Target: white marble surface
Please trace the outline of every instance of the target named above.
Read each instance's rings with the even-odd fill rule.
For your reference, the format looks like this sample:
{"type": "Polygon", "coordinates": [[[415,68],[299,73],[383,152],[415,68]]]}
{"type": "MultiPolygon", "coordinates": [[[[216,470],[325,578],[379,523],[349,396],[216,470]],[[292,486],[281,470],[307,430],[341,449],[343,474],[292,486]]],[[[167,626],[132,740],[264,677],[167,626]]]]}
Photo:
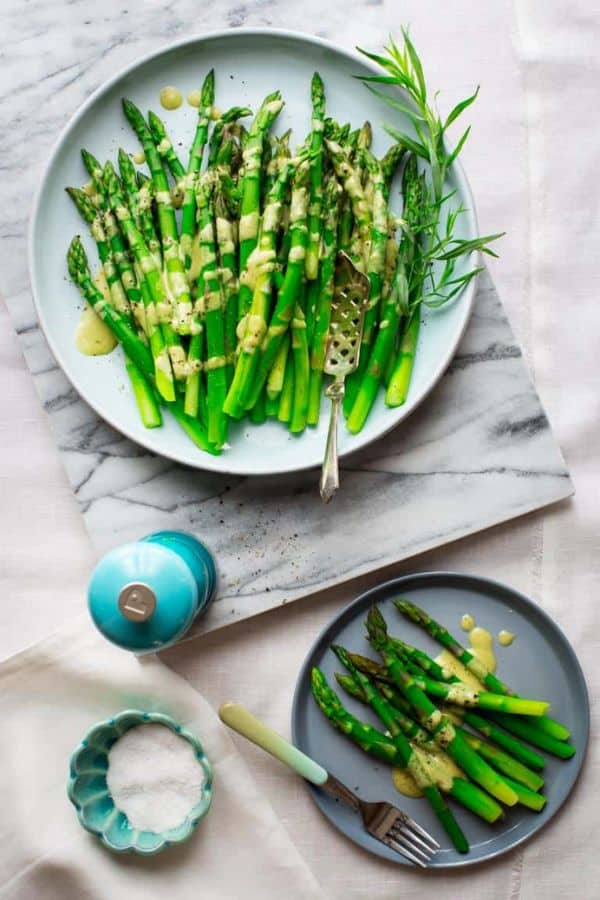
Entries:
{"type": "MultiPolygon", "coordinates": [[[[272,24],[322,33],[348,47],[358,41],[375,47],[402,22],[409,21],[434,81],[445,86],[441,102],[446,108],[479,81],[483,92],[472,117],[474,130],[463,157],[477,201],[482,231],[507,230],[501,259],[492,272],[573,475],[578,492],[573,500],[455,543],[394,568],[395,572],[441,568],[465,569],[503,579],[535,597],[561,624],[577,650],[595,700],[600,692],[597,598],[600,582],[597,568],[600,482],[597,469],[599,407],[597,345],[600,317],[593,284],[597,276],[600,205],[594,172],[600,150],[600,135],[589,125],[600,102],[597,51],[600,29],[597,12],[587,0],[498,0],[493,4],[455,0],[450,12],[434,0],[376,3],[334,0],[325,5],[309,0],[301,5],[275,0],[253,3],[143,2],[19,3],[7,0],[3,8],[3,81],[0,91],[2,178],[0,291],[10,297],[28,296],[23,244],[29,198],[50,146],[63,124],[86,96],[119,67],[174,37],[227,24],[272,24]]],[[[94,556],[81,516],[5,311],[0,309],[0,362],[4,386],[0,396],[0,531],[3,540],[0,561],[0,654],[9,656],[81,611],[87,578],[94,556]]],[[[342,604],[373,581],[365,575],[351,584],[174,648],[166,659],[216,706],[226,698],[241,699],[282,732],[287,732],[295,674],[316,633],[342,604]]],[[[553,824],[529,845],[489,866],[444,878],[446,896],[473,900],[557,900],[568,893],[589,900],[597,895],[600,859],[592,850],[600,776],[596,717],[594,713],[595,739],[576,795],[553,824]]],[[[253,748],[240,744],[256,778],[329,898],[422,898],[436,895],[440,885],[366,857],[325,825],[300,783],[253,748]]]]}
{"type": "Polygon", "coordinates": [[[218,564],[221,585],[215,603],[188,636],[211,631],[374,570],[380,570],[416,554],[569,496],[574,489],[492,282],[486,273],[480,280],[472,318],[452,364],[433,393],[409,419],[383,439],[341,462],[342,488],[331,505],[323,506],[317,495],[318,472],[312,470],[294,475],[257,478],[232,477],[190,470],[149,453],[108,427],[80,398],[53,360],[28,299],[6,300],[92,541],[98,553],[162,527],[194,532],[211,547],[218,564]]]}

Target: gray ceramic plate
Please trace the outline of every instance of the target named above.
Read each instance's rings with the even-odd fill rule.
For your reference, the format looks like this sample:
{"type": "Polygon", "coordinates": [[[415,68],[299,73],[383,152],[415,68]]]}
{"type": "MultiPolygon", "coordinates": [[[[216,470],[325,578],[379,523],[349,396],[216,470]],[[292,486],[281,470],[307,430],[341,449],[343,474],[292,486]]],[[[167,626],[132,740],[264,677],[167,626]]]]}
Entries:
{"type": "MultiPolygon", "coordinates": [[[[319,636],[302,667],[296,688],[292,713],[292,732],[294,743],[367,800],[387,800],[400,806],[439,839],[443,847],[431,863],[438,868],[471,865],[505,853],[535,834],[554,816],[569,795],[581,770],[589,735],[589,701],[582,670],[566,637],[544,611],[523,595],[505,585],[486,579],[454,573],[426,573],[392,580],[364,594],[342,611],[319,636]],[[472,850],[465,856],[454,852],[425,800],[403,797],[392,786],[389,767],[369,757],[331,727],[311,697],[309,678],[311,668],[317,664],[335,686],[334,673],[342,667],[328,647],[336,642],[363,654],[374,655],[364,636],[364,620],[370,605],[379,604],[392,631],[435,655],[439,646],[418,628],[405,620],[397,611],[391,601],[402,595],[423,607],[455,634],[462,634],[459,625],[462,613],[469,613],[495,636],[504,628],[517,636],[510,648],[496,647],[498,675],[525,696],[550,700],[552,715],[569,726],[578,751],[572,759],[564,762],[548,755],[544,771],[547,805],[540,814],[520,808],[508,811],[504,823],[491,827],[453,803],[454,811],[469,840],[472,850]]],[[[357,816],[350,810],[309,785],[318,807],[337,828],[366,850],[400,864],[411,865],[363,830],[357,816]]],[[[360,717],[378,724],[368,708],[346,696],[343,702],[360,717]]]]}

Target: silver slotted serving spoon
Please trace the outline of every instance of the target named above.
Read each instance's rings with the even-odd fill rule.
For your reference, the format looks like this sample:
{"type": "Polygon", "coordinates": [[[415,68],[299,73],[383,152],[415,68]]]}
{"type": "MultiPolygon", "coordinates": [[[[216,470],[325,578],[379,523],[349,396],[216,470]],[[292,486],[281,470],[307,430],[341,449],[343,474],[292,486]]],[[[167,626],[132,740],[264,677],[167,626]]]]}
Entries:
{"type": "Polygon", "coordinates": [[[335,275],[335,285],[331,308],[331,315],[324,372],[334,378],[324,393],[331,401],[330,422],[320,482],[320,495],[324,503],[329,502],[339,487],[339,476],[337,434],[340,407],[345,393],[345,380],[358,366],[365,311],[369,301],[370,285],[368,277],[358,270],[346,252],[340,250],[336,256],[335,275]]]}
{"type": "Polygon", "coordinates": [[[347,804],[360,815],[365,829],[372,836],[419,867],[426,868],[430,860],[439,851],[440,845],[427,831],[401,810],[386,801],[376,802],[363,801],[341,782],[320,765],[259,720],[240,704],[230,702],[222,705],[219,710],[219,716],[225,724],[282,762],[304,778],[327,793],[335,799],[347,804]]]}

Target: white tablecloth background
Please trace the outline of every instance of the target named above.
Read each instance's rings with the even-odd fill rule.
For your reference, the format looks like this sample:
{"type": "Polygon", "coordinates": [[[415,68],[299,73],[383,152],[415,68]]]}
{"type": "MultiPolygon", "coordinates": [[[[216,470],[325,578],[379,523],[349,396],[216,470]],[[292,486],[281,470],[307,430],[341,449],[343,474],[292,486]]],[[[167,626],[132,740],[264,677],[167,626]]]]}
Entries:
{"type": "MultiPolygon", "coordinates": [[[[144,3],[139,0],[22,5],[13,0],[7,4],[0,139],[14,155],[18,135],[33,134],[37,120],[65,122],[88,93],[122,65],[177,36],[225,25],[270,25],[316,32],[347,46],[379,47],[389,31],[409,21],[432,84],[443,86],[443,110],[481,82],[481,96],[472,112],[473,134],[464,152],[464,162],[476,196],[482,233],[506,229],[499,261],[492,270],[575,481],[575,500],[441,549],[403,565],[396,571],[437,568],[461,569],[501,578],[530,594],[554,616],[576,647],[594,699],[600,691],[599,627],[600,474],[599,310],[596,281],[600,251],[600,194],[598,187],[600,80],[600,12],[591,0],[438,1],[432,0],[329,0],[224,2],[215,7],[205,2],[144,3]],[[76,79],[68,64],[78,62],[76,79]]],[[[7,658],[81,612],[94,555],[3,305],[0,305],[0,536],[0,655],[7,658]]],[[[291,696],[298,668],[316,633],[340,605],[373,580],[360,583],[263,616],[170,651],[164,658],[215,706],[226,699],[240,699],[282,732],[288,733],[291,696]]],[[[445,876],[444,886],[451,900],[533,900],[571,895],[586,900],[599,896],[600,864],[597,841],[600,754],[593,740],[584,774],[571,801],[555,821],[530,844],[490,866],[445,876]]],[[[433,897],[443,883],[373,860],[330,829],[311,803],[300,781],[249,746],[240,746],[254,774],[319,883],[331,898],[433,897]]],[[[23,142],[24,179],[35,180],[56,132],[50,128],[23,142]]],[[[23,217],[8,205],[0,211],[2,253],[22,252],[23,217]]],[[[0,291],[15,293],[26,289],[24,259],[20,275],[6,279],[0,267],[0,291]]]]}

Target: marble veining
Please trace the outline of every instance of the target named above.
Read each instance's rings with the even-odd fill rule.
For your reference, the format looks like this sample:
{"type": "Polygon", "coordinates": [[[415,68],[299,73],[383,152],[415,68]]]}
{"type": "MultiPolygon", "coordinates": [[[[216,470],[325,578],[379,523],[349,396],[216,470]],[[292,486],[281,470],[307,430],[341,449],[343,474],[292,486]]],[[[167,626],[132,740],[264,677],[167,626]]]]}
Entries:
{"type": "Polygon", "coordinates": [[[167,4],[144,4],[144,16],[134,15],[116,0],[97,6],[87,3],[48,5],[32,0],[25,16],[15,3],[5,20],[4,77],[0,92],[0,116],[11,125],[0,130],[0,155],[2,159],[0,240],[3,252],[1,285],[26,359],[91,538],[98,552],[159,527],[181,528],[197,532],[214,549],[220,568],[220,597],[198,628],[214,629],[551,503],[573,493],[571,481],[489,275],[481,276],[473,317],[453,362],[428,400],[391,434],[342,463],[342,491],[328,508],[319,504],[316,471],[269,478],[230,477],[187,469],[143,450],[113,430],[84,403],[57,366],[38,327],[28,285],[26,258],[26,219],[34,189],[53,141],[72,113],[106,77],[130,61],[179,36],[224,27],[276,25],[318,33],[344,46],[382,46],[389,29],[398,27],[396,7],[356,0],[309,7],[316,13],[307,19],[305,5],[290,6],[279,0],[254,0],[247,4],[229,0],[217,6],[176,0],[167,4]],[[58,39],[64,28],[69,40],[58,39]]]}
{"type": "Polygon", "coordinates": [[[54,362],[36,322],[31,299],[23,294],[8,301],[15,326],[89,532],[98,552],[157,528],[179,528],[197,533],[214,551],[220,570],[220,597],[196,630],[209,631],[392,563],[566,497],[573,492],[569,476],[489,275],[480,278],[473,315],[455,358],[435,390],[414,414],[386,437],[342,462],[342,489],[332,504],[324,507],[318,499],[316,471],[276,477],[244,478],[188,469],[144,450],[115,432],[82,401],[54,362]]]}

